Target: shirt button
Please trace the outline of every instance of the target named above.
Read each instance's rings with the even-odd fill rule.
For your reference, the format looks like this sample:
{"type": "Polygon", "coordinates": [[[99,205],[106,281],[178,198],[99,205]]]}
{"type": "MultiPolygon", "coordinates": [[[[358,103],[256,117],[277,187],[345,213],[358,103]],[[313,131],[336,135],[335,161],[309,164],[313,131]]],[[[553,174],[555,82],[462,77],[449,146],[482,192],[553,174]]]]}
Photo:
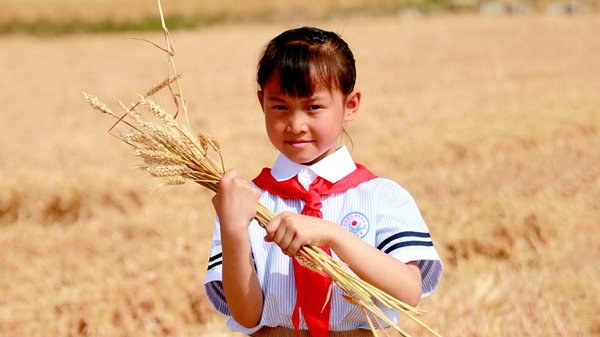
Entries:
{"type": "Polygon", "coordinates": [[[305,170],[304,170],[302,174],[306,177],[309,178],[311,176],[311,172],[307,169],[305,170]]]}

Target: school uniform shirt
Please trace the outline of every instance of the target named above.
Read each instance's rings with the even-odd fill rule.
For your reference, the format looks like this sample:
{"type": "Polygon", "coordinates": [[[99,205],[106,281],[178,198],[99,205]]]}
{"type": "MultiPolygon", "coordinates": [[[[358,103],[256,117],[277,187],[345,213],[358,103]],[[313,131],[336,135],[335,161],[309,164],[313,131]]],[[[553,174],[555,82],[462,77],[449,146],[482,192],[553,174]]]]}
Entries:
{"type": "MultiPolygon", "coordinates": [[[[369,244],[405,263],[417,261],[423,280],[422,297],[431,294],[439,282],[443,267],[428,230],[414,201],[407,191],[391,180],[380,178],[375,178],[344,192],[321,197],[323,218],[344,227],[369,244]]],[[[296,293],[292,259],[283,253],[275,243],[268,243],[263,240],[266,232],[254,219],[248,229],[253,260],[264,298],[262,316],[258,326],[248,329],[240,325],[231,317],[226,324],[230,329],[251,335],[264,326],[274,327],[278,326],[293,329],[292,316],[295,307],[296,293]]],[[[298,175],[298,179],[306,189],[318,175],[334,184],[357,168],[346,147],[341,147],[337,151],[311,166],[294,163],[283,155],[279,155],[270,172],[277,181],[284,181],[298,175]]],[[[217,217],[215,227],[207,273],[204,284],[206,297],[216,310],[226,316],[231,316],[223,291],[222,280],[222,253],[219,222],[217,217]]],[[[370,328],[360,307],[347,303],[341,295],[345,293],[334,284],[330,317],[330,331],[343,331],[370,328]]],[[[300,214],[306,201],[299,199],[286,199],[263,191],[259,201],[277,214],[287,211],[300,214]]],[[[394,323],[398,323],[398,312],[390,310],[375,301],[394,323]]],[[[308,330],[301,314],[300,330],[308,330]]],[[[332,258],[339,260],[333,249],[332,258]]],[[[378,277],[387,277],[384,273],[378,277]]]]}

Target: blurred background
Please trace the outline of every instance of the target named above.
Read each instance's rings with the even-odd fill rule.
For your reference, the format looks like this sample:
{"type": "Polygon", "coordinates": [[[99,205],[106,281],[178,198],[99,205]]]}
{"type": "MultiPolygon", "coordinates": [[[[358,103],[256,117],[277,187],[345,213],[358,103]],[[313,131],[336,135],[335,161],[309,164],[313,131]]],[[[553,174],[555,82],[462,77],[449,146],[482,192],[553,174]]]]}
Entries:
{"type": "MultiPolygon", "coordinates": [[[[250,2],[238,0],[181,0],[165,2],[164,11],[169,29],[201,27],[226,22],[266,22],[293,23],[304,20],[328,20],[345,18],[351,16],[395,16],[410,17],[443,12],[459,13],[470,12],[478,12],[484,15],[539,13],[554,15],[590,13],[598,9],[599,0],[330,0],[326,1],[308,0],[263,0],[250,2]]],[[[148,0],[1,0],[0,23],[0,33],[20,32],[43,35],[79,32],[95,32],[157,30],[160,26],[156,19],[157,11],[156,1],[148,0]]]]}
{"type": "MultiPolygon", "coordinates": [[[[237,168],[246,179],[252,179],[262,167],[270,166],[278,154],[267,139],[256,95],[255,66],[264,44],[284,30],[309,24],[340,33],[355,53],[363,100],[359,116],[347,127],[351,138],[340,140],[351,148],[354,159],[379,175],[397,181],[413,195],[431,231],[433,239],[446,268],[438,289],[420,303],[424,322],[444,336],[600,336],[599,282],[600,270],[600,101],[600,21],[598,1],[354,0],[316,1],[162,0],[162,4],[176,53],[175,57],[192,129],[213,135],[222,145],[227,168],[237,168]]],[[[80,92],[91,92],[117,112],[117,99],[128,104],[169,74],[167,55],[141,38],[165,46],[155,0],[0,0],[0,182],[0,336],[236,336],[225,328],[225,319],[208,305],[203,290],[214,219],[210,193],[195,185],[157,189],[157,182],[139,169],[130,149],[107,132],[115,121],[88,107],[80,92]]],[[[408,320],[399,324],[414,337],[428,335],[408,320]]],[[[167,92],[158,99],[173,111],[167,92]]]]}

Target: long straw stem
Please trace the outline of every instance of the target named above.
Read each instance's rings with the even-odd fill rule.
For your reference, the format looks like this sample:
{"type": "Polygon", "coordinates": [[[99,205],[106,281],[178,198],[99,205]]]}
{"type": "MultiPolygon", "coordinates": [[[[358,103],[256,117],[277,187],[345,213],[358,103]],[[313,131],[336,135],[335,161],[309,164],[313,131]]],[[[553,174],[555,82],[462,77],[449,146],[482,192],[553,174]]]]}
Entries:
{"type": "MultiPolygon", "coordinates": [[[[177,74],[173,57],[175,54],[172,44],[170,34],[166,26],[160,0],[157,0],[160,18],[162,27],[164,32],[165,40],[167,47],[169,60],[173,71],[173,75],[176,76],[177,74]]],[[[175,80],[179,96],[179,99],[182,105],[183,112],[186,125],[187,131],[191,130],[189,123],[187,112],[187,103],[183,96],[181,86],[178,78],[175,80]]]]}

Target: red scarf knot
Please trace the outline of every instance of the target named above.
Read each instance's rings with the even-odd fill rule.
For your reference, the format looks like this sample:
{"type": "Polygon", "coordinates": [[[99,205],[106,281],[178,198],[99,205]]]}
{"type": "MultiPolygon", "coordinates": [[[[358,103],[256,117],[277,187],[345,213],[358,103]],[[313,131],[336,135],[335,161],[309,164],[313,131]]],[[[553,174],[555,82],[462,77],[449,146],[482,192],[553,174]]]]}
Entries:
{"type": "Polygon", "coordinates": [[[302,211],[301,214],[312,216],[320,218],[324,218],[323,217],[321,210],[322,207],[321,198],[318,192],[313,189],[311,189],[304,195],[304,199],[306,202],[302,211]]]}

